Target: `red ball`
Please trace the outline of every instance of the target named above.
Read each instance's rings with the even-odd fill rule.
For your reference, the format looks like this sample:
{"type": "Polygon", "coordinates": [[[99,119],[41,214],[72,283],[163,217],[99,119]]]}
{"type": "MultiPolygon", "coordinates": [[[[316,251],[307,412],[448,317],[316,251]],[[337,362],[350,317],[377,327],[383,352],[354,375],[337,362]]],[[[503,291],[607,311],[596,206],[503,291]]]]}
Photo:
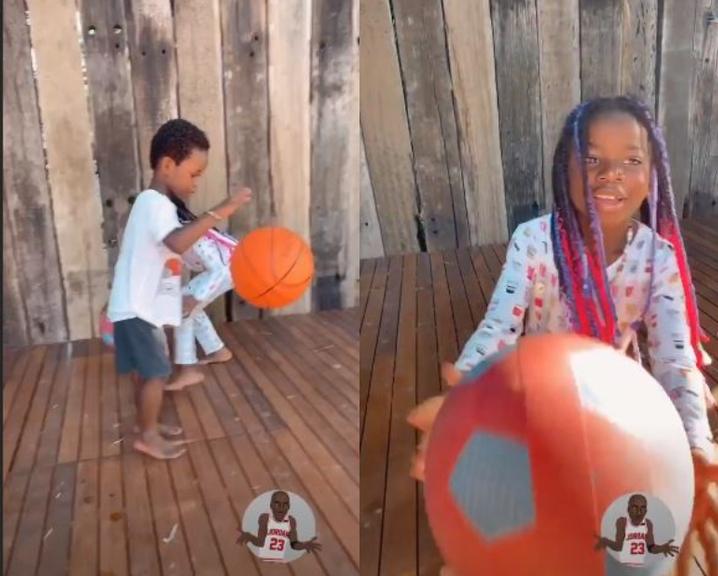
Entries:
{"type": "MultiPolygon", "coordinates": [[[[669,508],[675,522],[675,543],[680,545],[686,533],[693,504],[693,470],[688,443],[679,415],[662,387],[639,364],[604,344],[576,335],[545,335],[520,338],[518,345],[488,359],[450,392],[435,421],[427,449],[425,475],[425,501],[431,529],[446,563],[462,576],[576,575],[601,576],[621,567],[607,552],[594,550],[604,513],[619,498],[630,493],[645,493],[657,498],[669,508]]],[[[650,568],[640,573],[654,574],[650,568]]]]}

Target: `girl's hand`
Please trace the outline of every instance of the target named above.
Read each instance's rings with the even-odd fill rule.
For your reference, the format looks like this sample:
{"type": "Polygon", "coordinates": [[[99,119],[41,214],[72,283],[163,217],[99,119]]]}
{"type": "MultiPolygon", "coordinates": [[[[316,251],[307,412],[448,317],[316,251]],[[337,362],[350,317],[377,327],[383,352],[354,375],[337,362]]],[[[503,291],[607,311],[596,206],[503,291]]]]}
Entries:
{"type": "MultiPolygon", "coordinates": [[[[429,435],[431,429],[434,421],[445,399],[445,395],[438,395],[427,399],[411,411],[407,419],[409,424],[421,431],[422,435],[415,455],[413,459],[410,471],[410,475],[417,480],[424,481],[425,452],[428,443],[429,435]]],[[[458,383],[462,377],[462,373],[455,368],[452,364],[444,363],[441,369],[442,378],[448,387],[452,387],[458,383]]]]}
{"type": "Polygon", "coordinates": [[[707,576],[718,576],[718,464],[711,463],[703,451],[694,450],[692,453],[695,471],[696,491],[693,514],[688,535],[682,547],[678,562],[677,576],[689,576],[694,566],[693,557],[693,543],[697,539],[705,552],[707,576]]]}

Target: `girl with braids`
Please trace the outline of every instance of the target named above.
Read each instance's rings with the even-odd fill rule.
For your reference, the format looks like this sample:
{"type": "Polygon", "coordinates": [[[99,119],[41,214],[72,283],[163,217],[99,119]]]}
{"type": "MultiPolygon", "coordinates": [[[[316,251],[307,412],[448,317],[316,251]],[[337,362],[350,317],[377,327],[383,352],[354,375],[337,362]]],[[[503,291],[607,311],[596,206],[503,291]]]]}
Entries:
{"type": "MultiPolygon", "coordinates": [[[[224,362],[231,360],[232,355],[218,335],[204,308],[218,297],[234,287],[229,267],[229,261],[237,240],[213,227],[187,251],[182,256],[184,265],[193,272],[198,273],[182,288],[183,302],[183,318],[180,326],[175,329],[175,363],[180,367],[178,372],[164,389],[172,391],[180,390],[188,386],[200,383],[204,380],[204,375],[197,365],[224,362]],[[198,362],[196,345],[198,341],[206,356],[198,362]]],[[[178,195],[170,195],[170,200],[175,204],[179,221],[184,224],[194,221],[196,217],[178,195]]]]}
{"type": "MultiPolygon", "coordinates": [[[[636,335],[641,327],[645,327],[651,372],[669,394],[682,419],[695,461],[697,487],[694,526],[704,540],[712,534],[706,527],[709,515],[718,524],[718,505],[708,497],[708,483],[718,481],[718,466],[712,464],[713,446],[707,414],[706,384],[700,369],[711,361],[702,349],[696,301],[675,209],[665,142],[647,107],[631,97],[617,97],[589,100],[576,107],[567,118],[554,155],[552,178],[554,205],[551,213],[518,226],[510,241],[505,264],[482,322],[467,342],[456,364],[442,366],[442,376],[451,386],[487,356],[515,343],[521,334],[573,332],[596,338],[640,358],[636,335]]],[[[426,439],[444,397],[434,397],[421,404],[409,417],[409,422],[424,433],[412,466],[413,477],[423,480],[426,439]]],[[[718,549],[718,542],[713,542],[710,549],[718,549]]]]}

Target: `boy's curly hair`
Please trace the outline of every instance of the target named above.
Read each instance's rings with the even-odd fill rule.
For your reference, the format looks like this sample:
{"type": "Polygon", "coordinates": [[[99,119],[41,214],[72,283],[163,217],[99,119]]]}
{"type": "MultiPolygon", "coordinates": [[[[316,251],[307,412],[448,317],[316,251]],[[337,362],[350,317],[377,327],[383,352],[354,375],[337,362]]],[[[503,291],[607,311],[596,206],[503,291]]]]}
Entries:
{"type": "Polygon", "coordinates": [[[167,122],[160,127],[153,137],[150,152],[150,164],[152,169],[156,168],[161,158],[166,156],[174,160],[177,165],[190,156],[193,149],[207,151],[210,147],[209,141],[205,133],[199,128],[187,120],[175,119],[167,122]]]}

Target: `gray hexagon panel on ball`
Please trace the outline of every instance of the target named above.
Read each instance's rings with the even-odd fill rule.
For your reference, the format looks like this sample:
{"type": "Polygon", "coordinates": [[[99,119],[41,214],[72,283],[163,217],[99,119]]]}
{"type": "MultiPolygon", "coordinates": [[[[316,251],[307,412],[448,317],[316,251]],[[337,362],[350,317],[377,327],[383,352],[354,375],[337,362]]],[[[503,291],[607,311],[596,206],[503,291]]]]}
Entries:
{"type": "Polygon", "coordinates": [[[450,489],[457,506],[487,541],[495,540],[517,531],[527,529],[535,523],[535,508],[529,456],[527,446],[505,438],[484,432],[474,432],[462,449],[450,478],[450,489]]]}

